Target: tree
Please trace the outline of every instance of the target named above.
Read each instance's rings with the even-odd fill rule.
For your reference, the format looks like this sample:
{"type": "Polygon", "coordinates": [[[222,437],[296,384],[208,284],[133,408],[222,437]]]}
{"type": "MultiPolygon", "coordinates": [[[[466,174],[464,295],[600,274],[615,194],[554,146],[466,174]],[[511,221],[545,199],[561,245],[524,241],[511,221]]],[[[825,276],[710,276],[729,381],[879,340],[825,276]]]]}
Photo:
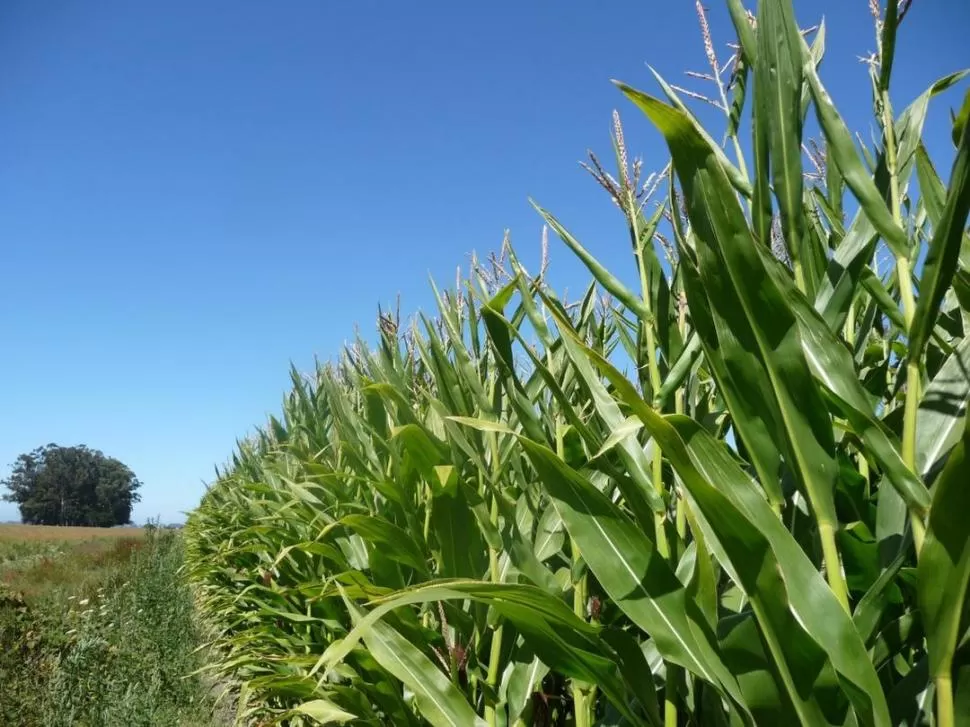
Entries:
{"type": "Polygon", "coordinates": [[[21,454],[13,465],[11,475],[1,483],[11,492],[3,496],[4,500],[18,504],[22,520],[28,524],[107,527],[130,523],[132,505],[141,499],[137,492],[141,484],[132,471],[120,461],[83,445],[68,447],[49,444],[29,453],[21,454]]]}

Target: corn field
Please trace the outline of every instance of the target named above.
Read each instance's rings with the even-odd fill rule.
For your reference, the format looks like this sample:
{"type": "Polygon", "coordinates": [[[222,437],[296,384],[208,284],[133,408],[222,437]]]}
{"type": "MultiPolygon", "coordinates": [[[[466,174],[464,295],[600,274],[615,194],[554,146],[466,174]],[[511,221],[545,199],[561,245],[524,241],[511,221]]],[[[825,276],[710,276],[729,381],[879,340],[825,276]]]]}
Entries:
{"type": "Polygon", "coordinates": [[[666,142],[671,162],[649,177],[629,154],[618,115],[614,127],[615,171],[592,155],[587,168],[618,209],[629,232],[630,268],[612,273],[551,213],[536,206],[546,226],[587,266],[593,282],[579,301],[566,303],[505,244],[500,257],[475,262],[453,290],[435,290],[438,313],[408,321],[382,312],[376,346],[359,341],[308,377],[295,372],[281,415],[240,445],[187,523],[188,572],[204,617],[213,630],[220,675],[241,684],[240,719],[303,724],[500,726],[529,725],[970,725],[970,441],[965,412],[970,386],[970,92],[953,118],[953,161],[947,178],[937,172],[922,142],[924,122],[932,97],[964,80],[967,70],[942,78],[897,114],[889,94],[894,52],[909,2],[874,8],[878,52],[869,60],[875,141],[855,139],[821,83],[825,26],[801,30],[789,0],[761,0],[753,11],[727,0],[737,39],[727,63],[718,58],[700,5],[710,86],[724,126],[705,130],[687,104],[691,95],[657,75],[658,97],[617,82],[630,108],[644,112],[666,142]]]}

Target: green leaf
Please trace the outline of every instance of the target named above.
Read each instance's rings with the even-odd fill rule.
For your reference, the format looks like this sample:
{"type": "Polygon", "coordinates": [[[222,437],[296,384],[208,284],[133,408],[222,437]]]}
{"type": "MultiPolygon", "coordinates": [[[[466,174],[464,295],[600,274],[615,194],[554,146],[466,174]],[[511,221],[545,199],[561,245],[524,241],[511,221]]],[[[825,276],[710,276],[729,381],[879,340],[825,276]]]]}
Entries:
{"type": "Polygon", "coordinates": [[[594,459],[599,458],[611,450],[624,440],[638,432],[642,427],[642,423],[636,417],[627,417],[624,421],[614,428],[611,428],[609,435],[595,455],[594,459]]]}
{"type": "MultiPolygon", "coordinates": [[[[389,625],[380,621],[373,621],[363,626],[361,635],[368,650],[375,660],[410,689],[414,694],[419,711],[432,725],[451,727],[486,727],[485,721],[478,716],[461,693],[430,659],[389,625]]],[[[352,602],[345,598],[345,604],[355,623],[361,622],[363,614],[352,602]]]]}
{"type": "MultiPolygon", "coordinates": [[[[909,356],[914,360],[919,360],[936,323],[944,294],[949,287],[957,268],[970,208],[970,125],[966,125],[963,130],[950,178],[946,201],[939,223],[935,226],[924,263],[919,286],[920,293],[909,338],[909,356]]],[[[970,91],[964,98],[964,106],[970,114],[970,91]]]]}
{"type": "MultiPolygon", "coordinates": [[[[583,346],[586,354],[614,386],[617,394],[644,423],[646,429],[657,441],[689,491],[710,521],[723,523],[722,537],[740,538],[740,533],[729,522],[735,518],[744,518],[769,542],[787,587],[788,603],[798,623],[828,656],[837,673],[852,686],[845,691],[865,723],[889,725],[888,711],[878,679],[853,623],[804,552],[772,510],[753,482],[740,468],[724,447],[693,421],[682,416],[660,416],[642,399],[627,379],[599,354],[583,346]]],[[[575,337],[566,323],[556,317],[566,338],[575,337]]],[[[757,568],[756,558],[752,563],[737,563],[738,567],[757,568]]],[[[729,558],[725,566],[734,569],[729,558]]]]}
{"type": "Polygon", "coordinates": [[[292,710],[294,714],[307,716],[322,724],[342,724],[346,722],[357,718],[357,716],[342,709],[332,702],[325,699],[315,699],[301,704],[292,710]]]}
{"type": "Polygon", "coordinates": [[[562,520],[554,508],[549,508],[540,516],[535,540],[535,550],[536,556],[540,561],[544,561],[560,551],[564,542],[564,536],[562,520]]]}
{"type": "MultiPolygon", "coordinates": [[[[899,169],[899,178],[903,182],[908,180],[916,151],[922,140],[924,123],[928,112],[929,102],[933,97],[950,88],[970,74],[970,69],[964,69],[939,78],[932,84],[904,110],[896,122],[897,148],[897,165],[899,169]]],[[[956,146],[957,135],[954,139],[954,146],[956,146]]]]}
{"type": "MultiPolygon", "coordinates": [[[[646,530],[652,527],[654,513],[662,510],[663,504],[652,485],[649,473],[649,464],[641,447],[633,440],[623,439],[618,443],[620,457],[626,471],[616,478],[629,507],[646,530]]],[[[505,327],[500,330],[515,336],[523,345],[537,372],[560,405],[563,414],[591,449],[600,447],[600,440],[589,428],[559,384],[557,378],[524,340],[520,331],[503,317],[492,312],[487,312],[486,316],[498,332],[500,324],[505,327]]],[[[611,430],[621,425],[624,416],[588,366],[579,371],[597,411],[611,430]]],[[[522,285],[523,300],[531,299],[531,295],[522,285]]],[[[529,315],[538,321],[537,313],[533,310],[529,315]]],[[[526,311],[530,311],[530,306],[525,304],[526,311]]],[[[530,438],[537,438],[530,433],[530,438]]]]}
{"type": "MultiPolygon", "coordinates": [[[[808,51],[808,58],[817,71],[820,66],[824,56],[825,51],[826,31],[826,26],[824,16],[820,21],[811,46],[808,51]]],[[[807,115],[809,105],[811,101],[811,94],[808,86],[803,80],[801,91],[800,108],[800,121],[804,125],[807,115]]]]}
{"type": "Polygon", "coordinates": [[[894,219],[875,183],[860,159],[849,131],[818,77],[813,63],[807,59],[803,68],[811,90],[818,121],[826,138],[829,162],[837,165],[846,183],[858,200],[862,209],[873,226],[897,255],[908,256],[909,245],[906,234],[894,219]]]}
{"type": "MultiPolygon", "coordinates": [[[[624,437],[617,442],[617,452],[623,467],[622,473],[609,470],[615,477],[626,502],[645,531],[652,532],[653,515],[664,510],[664,502],[652,483],[650,473],[651,461],[636,439],[624,437]]],[[[593,404],[596,413],[605,426],[606,431],[612,432],[623,426],[627,419],[589,363],[584,360],[574,367],[580,383],[585,389],[584,397],[593,404]]],[[[581,411],[575,410],[573,403],[566,399],[541,362],[534,358],[534,364],[561,405],[564,414],[577,431],[583,432],[591,449],[600,441],[590,441],[581,411]]],[[[539,292],[547,307],[563,312],[562,305],[547,292],[539,292]]]]}
{"type": "Polygon", "coordinates": [[[712,628],[716,628],[718,620],[718,574],[702,531],[688,502],[684,499],[683,504],[693,540],[688,546],[687,552],[693,551],[694,565],[692,576],[687,585],[688,594],[698,603],[712,628]]]}
{"type": "Polygon", "coordinates": [[[754,170],[755,176],[751,203],[752,233],[755,241],[770,248],[772,241],[772,231],[773,211],[770,186],[770,132],[765,116],[754,112],[752,120],[754,170]]]}
{"type": "Polygon", "coordinates": [[[917,439],[916,454],[918,471],[925,477],[939,466],[942,459],[959,440],[966,416],[967,402],[970,397],[970,337],[965,337],[943,364],[924,392],[917,415],[917,439]]]}
{"type": "Polygon", "coordinates": [[[882,282],[875,274],[869,266],[863,266],[859,278],[865,290],[869,293],[881,312],[903,331],[906,327],[904,318],[897,304],[886,289],[882,282]]]}
{"type": "Polygon", "coordinates": [[[917,572],[917,590],[928,650],[930,675],[935,679],[943,678],[950,679],[954,655],[961,633],[960,626],[970,580],[970,520],[966,517],[970,509],[970,460],[967,456],[970,445],[970,428],[965,427],[962,440],[951,454],[935,486],[925,539],[921,552],[917,572]]]}
{"type": "Polygon", "coordinates": [[[903,678],[890,689],[887,697],[890,707],[892,720],[894,725],[916,725],[933,724],[931,721],[933,689],[932,683],[928,684],[928,676],[927,659],[923,656],[903,678]]]}
{"type": "Polygon", "coordinates": [[[657,691],[652,672],[640,645],[627,631],[616,628],[605,628],[602,633],[602,638],[613,650],[618,664],[631,693],[635,695],[637,700],[645,711],[650,724],[659,727],[663,724],[660,715],[657,691]]]}
{"type": "MultiPolygon", "coordinates": [[[[663,512],[665,507],[663,501],[652,484],[649,476],[650,462],[636,439],[629,437],[621,437],[617,443],[617,447],[629,474],[636,487],[636,492],[622,485],[624,495],[644,529],[648,529],[652,522],[652,517],[648,517],[644,510],[644,503],[653,514],[663,512]]],[[[622,427],[627,421],[619,407],[588,362],[583,358],[576,366],[576,370],[587,390],[597,413],[602,419],[609,431],[613,432],[622,427]]],[[[547,296],[545,300],[552,306],[552,302],[547,296]]]]}
{"type": "MultiPolygon", "coordinates": [[[[728,158],[720,147],[697,120],[680,98],[676,92],[653,68],[648,66],[650,70],[673,106],[683,113],[690,123],[695,132],[705,139],[714,151],[715,157],[732,185],[742,196],[750,198],[752,194],[751,183],[745,176],[728,158]]],[[[612,82],[625,92],[626,84],[615,80],[612,82]]]]}
{"type": "Polygon", "coordinates": [[[698,268],[712,308],[723,312],[728,329],[722,332],[736,337],[751,348],[756,363],[763,367],[771,387],[762,394],[774,400],[785,441],[787,459],[808,497],[820,527],[832,528],[836,522],[832,492],[837,474],[831,423],[801,348],[794,316],[765,270],[758,253],[765,250],[753,241],[744,214],[711,150],[680,112],[638,91],[624,87],[625,93],[642,109],[665,136],[673,158],[674,167],[681,182],[697,248],[698,268]],[[727,309],[735,301],[741,302],[738,310],[727,309]]]}
{"type": "Polygon", "coordinates": [[[867,696],[848,694],[864,719],[880,720],[882,695],[877,678],[853,624],[804,553],[723,446],[691,420],[679,415],[666,418],[682,441],[698,476],[691,476],[687,467],[678,467],[678,458],[671,457],[699,514],[709,524],[705,531],[713,552],[748,596],[775,664],[803,723],[820,722],[822,714],[834,706],[831,695],[821,696],[835,687],[821,668],[827,656],[838,673],[849,677],[867,696]],[[707,483],[718,482],[717,489],[707,483]],[[805,698],[814,694],[820,699],[805,698]]]}
{"type": "Polygon", "coordinates": [[[820,284],[814,305],[832,331],[841,331],[852,300],[855,296],[864,269],[873,256],[879,236],[866,215],[860,209],[853,220],[829,262],[827,271],[820,284]]]}
{"type": "Polygon", "coordinates": [[[796,724],[799,720],[788,699],[781,690],[767,654],[757,621],[751,610],[745,610],[742,614],[724,616],[719,623],[719,637],[724,658],[733,672],[737,674],[741,688],[751,705],[756,725],[796,724]]]}
{"type": "Polygon", "coordinates": [[[658,403],[663,406],[674,392],[681,387],[694,366],[701,357],[703,349],[701,340],[696,332],[692,332],[678,357],[670,368],[657,395],[658,403]]]}
{"type": "Polygon", "coordinates": [[[808,295],[814,296],[815,280],[805,275],[807,241],[802,198],[802,123],[800,109],[802,86],[802,43],[789,0],[762,0],[758,4],[758,58],[755,68],[756,102],[754,112],[758,126],[766,131],[769,144],[769,156],[774,193],[778,201],[785,243],[808,295]]]}
{"type": "Polygon", "coordinates": [[[615,277],[604,267],[548,212],[532,201],[533,206],[558,236],[582,261],[599,284],[639,317],[643,322],[653,322],[653,315],[640,296],[634,293],[615,277]]]}
{"type": "Polygon", "coordinates": [[[777,423],[779,416],[775,402],[762,394],[771,387],[767,375],[754,354],[750,331],[746,330],[743,340],[732,333],[724,318],[740,308],[740,303],[732,303],[731,307],[713,305],[707,298],[706,290],[696,266],[687,251],[681,246],[681,270],[691,312],[691,318],[697,336],[703,343],[706,361],[718,385],[719,392],[726,402],[734,424],[770,502],[780,510],[785,500],[781,485],[782,463],[778,433],[780,428],[777,423]]]}
{"type": "Polygon", "coordinates": [[[878,577],[859,601],[853,614],[853,620],[862,639],[868,645],[870,640],[875,633],[881,618],[886,610],[895,579],[900,570],[906,562],[908,551],[901,542],[896,556],[887,567],[883,569],[878,577]]]}
{"type": "Polygon", "coordinates": [[[457,489],[454,495],[444,494],[434,497],[429,505],[431,509],[430,523],[440,551],[441,565],[440,574],[446,577],[480,578],[487,570],[486,549],[478,529],[472,510],[466,500],[462,489],[457,489]]]}
{"type": "Polygon", "coordinates": [[[353,629],[347,636],[328,647],[313,670],[331,669],[348,655],[363,638],[369,649],[368,635],[376,626],[387,626],[380,621],[386,614],[405,605],[439,601],[471,599],[488,605],[514,624],[540,659],[565,675],[597,686],[632,724],[642,724],[628,707],[626,691],[615,653],[604,645],[601,626],[587,623],[574,614],[564,602],[544,590],[532,586],[468,581],[443,580],[425,584],[393,593],[372,601],[374,608],[362,618],[358,618],[353,629]]]}
{"type": "Polygon", "coordinates": [[[867,446],[866,450],[884,469],[890,481],[911,508],[918,513],[924,513],[929,504],[929,494],[917,475],[905,465],[900,454],[900,448],[876,417],[867,395],[856,373],[852,357],[847,348],[839,341],[804,297],[795,289],[782,266],[765,251],[759,251],[764,267],[786,299],[797,322],[801,347],[813,375],[834,398],[840,411],[867,446]]]}
{"type": "Polygon", "coordinates": [[[530,663],[514,662],[507,665],[503,675],[502,684],[506,691],[506,697],[508,708],[508,718],[510,723],[515,724],[531,701],[533,693],[539,690],[543,679],[550,670],[537,656],[530,663]]]}
{"type": "Polygon", "coordinates": [[[921,142],[918,146],[916,152],[916,170],[920,188],[920,198],[924,205],[931,225],[935,229],[942,217],[946,198],[946,187],[937,173],[929,157],[924,144],[921,142]]]}
{"type": "Polygon", "coordinates": [[[893,0],[886,3],[886,11],[881,23],[882,27],[879,84],[879,88],[884,91],[888,90],[895,50],[895,44],[898,25],[898,4],[893,0]]]}
{"type": "Polygon", "coordinates": [[[434,481],[436,485],[437,492],[453,496],[457,492],[458,476],[457,471],[453,465],[436,465],[433,469],[436,477],[434,481]]]}
{"type": "Polygon", "coordinates": [[[577,543],[585,561],[606,592],[637,626],[650,634],[664,658],[687,669],[743,704],[736,683],[717,654],[713,636],[697,606],[688,598],[685,589],[642,531],[601,492],[547,448],[523,438],[522,444],[562,519],[572,540],[577,543]]]}
{"type": "Polygon", "coordinates": [[[539,543],[533,543],[531,539],[522,529],[515,516],[511,505],[506,504],[504,498],[496,496],[495,501],[499,504],[500,513],[507,521],[514,523],[513,527],[502,530],[499,545],[496,549],[504,548],[509,560],[524,577],[549,593],[558,593],[563,589],[557,581],[554,574],[537,558],[536,553],[539,543]]]}
{"type": "Polygon", "coordinates": [[[444,327],[451,344],[450,350],[453,355],[453,368],[447,369],[461,381],[460,385],[474,395],[478,402],[479,407],[484,411],[490,411],[490,402],[485,392],[474,363],[468,353],[458,314],[453,307],[447,304],[442,298],[432,280],[432,288],[439,306],[440,318],[444,323],[444,327]]]}
{"type": "Polygon", "coordinates": [[[951,138],[955,147],[959,147],[959,140],[965,132],[967,125],[970,120],[970,107],[965,103],[961,108],[960,112],[953,117],[953,122],[951,138]]]}
{"type": "Polygon", "coordinates": [[[757,61],[758,55],[758,48],[756,34],[751,24],[748,20],[747,14],[740,0],[727,0],[730,16],[739,40],[741,54],[747,60],[748,64],[753,66],[757,61]]]}
{"type": "Polygon", "coordinates": [[[727,135],[731,136],[737,134],[740,124],[745,102],[749,70],[747,63],[742,57],[737,63],[729,84],[732,90],[731,105],[728,122],[727,135]]]}
{"type": "Polygon", "coordinates": [[[876,636],[871,647],[872,659],[877,670],[884,668],[887,662],[898,656],[906,657],[902,654],[907,650],[920,648],[922,640],[922,633],[919,620],[914,613],[910,612],[888,622],[879,632],[876,636]]]}
{"type": "MultiPolygon", "coordinates": [[[[812,186],[809,191],[812,203],[820,215],[824,217],[830,228],[830,236],[837,240],[844,238],[845,234],[841,208],[833,205],[833,196],[838,195],[838,190],[834,188],[839,184],[837,180],[833,185],[832,193],[827,197],[819,186],[812,186]]],[[[827,165],[826,172],[831,168],[837,170],[836,165],[827,165]]],[[[841,196],[836,197],[837,202],[841,202],[841,196]]]]}
{"type": "Polygon", "coordinates": [[[382,518],[362,515],[346,515],[337,523],[352,530],[366,541],[369,546],[380,550],[382,554],[396,561],[413,568],[422,573],[427,573],[427,565],[424,554],[408,533],[396,525],[382,518]]]}
{"type": "Polygon", "coordinates": [[[416,467],[429,483],[437,481],[437,477],[434,470],[435,466],[443,464],[445,459],[444,447],[417,423],[392,428],[392,440],[401,442],[405,450],[413,460],[416,467]]]}
{"type": "Polygon", "coordinates": [[[493,432],[507,434],[514,434],[513,430],[506,423],[479,418],[456,416],[448,416],[447,419],[483,432],[493,432]]]}
{"type": "Polygon", "coordinates": [[[532,402],[526,393],[515,372],[516,363],[513,355],[509,329],[514,327],[501,314],[501,310],[487,306],[482,309],[482,316],[485,323],[489,340],[495,352],[503,386],[523,428],[532,437],[541,441],[547,434],[536,413],[532,402]]]}

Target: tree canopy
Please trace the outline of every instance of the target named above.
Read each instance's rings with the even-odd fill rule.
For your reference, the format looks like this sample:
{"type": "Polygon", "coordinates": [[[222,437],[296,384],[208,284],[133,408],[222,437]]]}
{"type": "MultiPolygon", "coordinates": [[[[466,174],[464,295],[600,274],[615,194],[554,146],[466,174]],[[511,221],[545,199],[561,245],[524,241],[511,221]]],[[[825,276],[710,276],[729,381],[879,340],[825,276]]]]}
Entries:
{"type": "Polygon", "coordinates": [[[11,475],[1,483],[10,491],[2,499],[18,504],[22,520],[27,524],[107,527],[130,523],[132,505],[141,499],[137,491],[141,484],[131,469],[118,460],[83,445],[68,447],[48,444],[29,453],[21,454],[13,465],[11,475]]]}

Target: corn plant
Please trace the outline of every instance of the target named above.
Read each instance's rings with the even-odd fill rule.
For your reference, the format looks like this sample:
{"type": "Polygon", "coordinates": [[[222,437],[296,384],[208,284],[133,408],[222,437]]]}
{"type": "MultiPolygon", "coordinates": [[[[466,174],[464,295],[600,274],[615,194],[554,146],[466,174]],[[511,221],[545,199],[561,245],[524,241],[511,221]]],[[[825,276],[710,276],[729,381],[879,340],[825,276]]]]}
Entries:
{"type": "Polygon", "coordinates": [[[640,160],[630,160],[618,115],[614,117],[615,172],[591,155],[587,168],[621,213],[628,229],[633,275],[612,274],[549,212],[536,206],[546,224],[587,267],[594,281],[581,299],[567,304],[504,243],[501,257],[477,262],[452,291],[436,291],[438,312],[404,324],[398,314],[380,314],[378,346],[359,341],[308,379],[296,373],[281,416],[240,446],[187,524],[189,573],[221,659],[213,668],[242,683],[240,716],[298,723],[489,725],[959,725],[970,719],[970,471],[965,407],[970,393],[970,237],[970,93],[953,121],[954,160],[947,182],[937,174],[921,138],[930,99],[965,78],[964,70],[939,80],[897,115],[888,94],[898,31],[910,4],[873,5],[878,49],[869,64],[877,140],[857,145],[821,83],[825,28],[799,29],[789,0],[761,0],[753,13],[727,0],[738,42],[728,63],[719,61],[702,6],[697,5],[711,73],[692,74],[717,88],[712,103],[724,112],[723,146],[684,100],[700,95],[656,77],[663,100],[618,82],[617,86],[664,136],[671,162],[644,180],[640,160]],[[820,141],[805,138],[811,112],[820,130],[820,141]]]}

